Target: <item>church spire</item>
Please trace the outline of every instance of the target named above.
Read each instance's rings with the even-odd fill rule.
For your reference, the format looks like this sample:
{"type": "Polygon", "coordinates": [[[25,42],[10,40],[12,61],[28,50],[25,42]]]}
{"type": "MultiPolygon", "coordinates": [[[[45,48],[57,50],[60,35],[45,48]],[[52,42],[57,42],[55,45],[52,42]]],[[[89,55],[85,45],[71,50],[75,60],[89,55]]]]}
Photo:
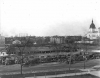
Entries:
{"type": "Polygon", "coordinates": [[[92,20],[92,25],[93,23],[93,18],[92,20]]]}

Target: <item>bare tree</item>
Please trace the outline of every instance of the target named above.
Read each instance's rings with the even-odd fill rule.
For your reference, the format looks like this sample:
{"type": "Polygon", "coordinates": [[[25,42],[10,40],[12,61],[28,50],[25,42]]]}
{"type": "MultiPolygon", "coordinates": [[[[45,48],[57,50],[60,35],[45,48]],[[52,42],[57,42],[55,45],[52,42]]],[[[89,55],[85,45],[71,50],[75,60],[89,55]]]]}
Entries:
{"type": "Polygon", "coordinates": [[[26,40],[24,42],[23,41],[22,38],[20,37],[20,40],[15,40],[15,41],[13,41],[13,46],[18,48],[21,54],[20,55],[21,55],[21,64],[20,64],[21,65],[21,75],[22,75],[22,67],[23,67],[23,54],[26,47],[27,45],[29,40],[29,38],[28,37],[26,37],[26,40]],[[23,43],[22,43],[23,42],[23,43]]]}

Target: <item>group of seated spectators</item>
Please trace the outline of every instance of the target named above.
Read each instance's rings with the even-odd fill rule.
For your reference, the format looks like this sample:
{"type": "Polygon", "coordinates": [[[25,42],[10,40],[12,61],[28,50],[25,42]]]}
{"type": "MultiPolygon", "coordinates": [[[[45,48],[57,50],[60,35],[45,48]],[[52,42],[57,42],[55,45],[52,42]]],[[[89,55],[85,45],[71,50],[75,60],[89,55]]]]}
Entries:
{"type": "Polygon", "coordinates": [[[93,53],[95,54],[85,54],[85,55],[81,53],[77,53],[79,54],[75,54],[71,55],[72,54],[64,55],[58,55],[50,56],[39,58],[34,58],[34,56],[32,57],[33,56],[29,57],[31,56],[26,57],[23,61],[23,65],[26,66],[37,65],[35,64],[46,63],[56,62],[63,63],[61,62],[66,63],[68,64],[71,63],[71,64],[76,63],[81,61],[93,59],[98,59],[96,58],[100,57],[100,55],[98,54],[93,53]]]}
{"type": "Polygon", "coordinates": [[[59,63],[63,62],[68,63],[66,64],[73,63],[71,64],[78,62],[91,59],[96,59],[100,58],[100,54],[92,53],[94,54],[87,54],[85,55],[81,53],[77,53],[79,54],[74,54],[60,55],[56,55],[50,56],[39,58],[40,57],[36,58],[35,59],[34,55],[23,56],[23,58],[21,58],[21,56],[11,58],[13,57],[11,56],[9,56],[0,58],[0,64],[6,65],[17,64],[21,64],[21,63],[25,66],[29,66],[38,64],[43,63],[57,62],[61,62],[59,63]]]}

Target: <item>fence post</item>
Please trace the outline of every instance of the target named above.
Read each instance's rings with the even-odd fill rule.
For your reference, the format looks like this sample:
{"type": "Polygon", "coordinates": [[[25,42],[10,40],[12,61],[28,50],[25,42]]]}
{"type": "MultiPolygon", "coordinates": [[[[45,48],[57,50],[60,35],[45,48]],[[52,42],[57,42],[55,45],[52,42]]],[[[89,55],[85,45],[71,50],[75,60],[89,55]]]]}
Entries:
{"type": "Polygon", "coordinates": [[[66,70],[65,72],[65,77],[66,75],[66,70]]]}
{"type": "Polygon", "coordinates": [[[25,78],[25,74],[23,74],[23,78],[25,78]]]}
{"type": "Polygon", "coordinates": [[[55,70],[55,75],[57,78],[56,72],[55,70]]]}
{"type": "Polygon", "coordinates": [[[65,73],[66,75],[66,70],[65,73]]]}
{"type": "Polygon", "coordinates": [[[81,74],[82,76],[82,71],[81,74]]]}
{"type": "Polygon", "coordinates": [[[37,78],[35,76],[35,72],[34,74],[34,78],[37,78]]]}
{"type": "Polygon", "coordinates": [[[45,73],[45,78],[46,78],[46,71],[45,73]]]}
{"type": "Polygon", "coordinates": [[[75,71],[75,75],[76,77],[76,73],[75,71]]]}
{"type": "Polygon", "coordinates": [[[56,76],[57,78],[57,74],[56,72],[56,76]]]}

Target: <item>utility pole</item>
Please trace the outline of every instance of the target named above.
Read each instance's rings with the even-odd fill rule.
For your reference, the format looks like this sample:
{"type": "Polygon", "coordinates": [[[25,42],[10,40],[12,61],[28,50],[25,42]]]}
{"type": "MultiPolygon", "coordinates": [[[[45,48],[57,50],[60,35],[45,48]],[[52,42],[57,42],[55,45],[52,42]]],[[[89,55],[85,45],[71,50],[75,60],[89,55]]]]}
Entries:
{"type": "Polygon", "coordinates": [[[85,50],[84,53],[84,70],[86,67],[86,63],[85,65],[86,61],[86,57],[87,49],[87,44],[85,40],[84,41],[85,50]]]}
{"type": "Polygon", "coordinates": [[[70,42],[68,41],[70,49],[70,53],[69,62],[69,71],[71,67],[72,57],[73,45],[74,45],[73,42],[70,42]]]}
{"type": "Polygon", "coordinates": [[[71,67],[71,56],[72,58],[71,53],[70,51],[70,55],[69,64],[69,71],[71,67]]]}
{"type": "Polygon", "coordinates": [[[84,70],[85,68],[85,51],[84,53],[84,70]]]}
{"type": "Polygon", "coordinates": [[[21,74],[22,76],[22,72],[23,60],[23,50],[21,53],[21,74]]]}

